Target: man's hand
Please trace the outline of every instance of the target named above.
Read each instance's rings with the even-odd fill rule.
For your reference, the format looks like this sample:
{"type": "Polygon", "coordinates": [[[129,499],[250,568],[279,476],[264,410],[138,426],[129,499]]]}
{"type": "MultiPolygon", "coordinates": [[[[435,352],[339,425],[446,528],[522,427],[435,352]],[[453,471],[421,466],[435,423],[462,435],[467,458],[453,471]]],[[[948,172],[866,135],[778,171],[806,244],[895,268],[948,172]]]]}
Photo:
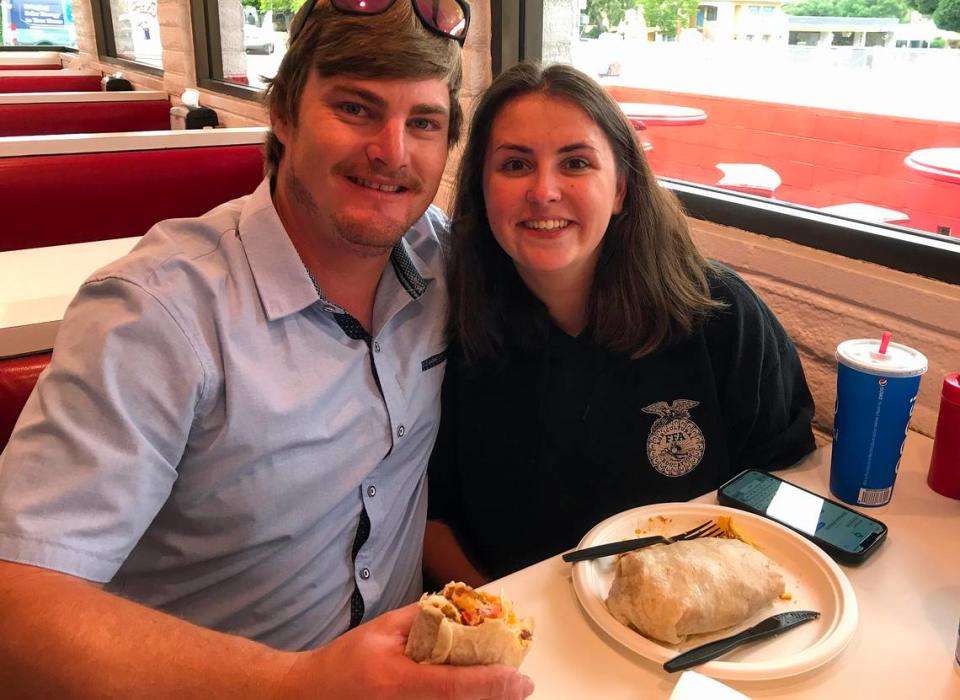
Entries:
{"type": "Polygon", "coordinates": [[[458,667],[441,665],[418,664],[403,654],[406,640],[419,606],[414,604],[379,617],[346,633],[337,639],[314,651],[301,653],[289,670],[278,699],[322,698],[376,700],[387,698],[399,700],[521,700],[533,693],[533,682],[507,665],[458,667]]]}

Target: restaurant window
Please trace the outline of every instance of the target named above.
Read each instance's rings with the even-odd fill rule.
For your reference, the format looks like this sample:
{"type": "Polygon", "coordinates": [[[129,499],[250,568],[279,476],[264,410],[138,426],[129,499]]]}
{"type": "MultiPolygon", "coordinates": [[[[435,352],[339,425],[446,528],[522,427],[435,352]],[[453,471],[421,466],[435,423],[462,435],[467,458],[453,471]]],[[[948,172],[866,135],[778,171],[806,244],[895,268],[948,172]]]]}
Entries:
{"type": "Polygon", "coordinates": [[[790,31],[788,38],[788,45],[809,46],[816,46],[820,43],[821,35],[819,31],[790,31]]]}
{"type": "MultiPolygon", "coordinates": [[[[634,9],[617,14],[610,7],[634,5],[633,0],[520,0],[522,28],[510,31],[510,2],[494,0],[495,18],[501,12],[501,41],[514,35],[520,46],[514,57],[572,63],[598,80],[633,118],[654,172],[689,201],[697,200],[726,223],[916,272],[960,280],[960,95],[944,86],[942,75],[960,75],[960,41],[941,49],[913,50],[908,42],[938,31],[932,20],[904,7],[903,17],[836,17],[795,14],[795,4],[718,5],[717,21],[705,25],[705,6],[668,0],[639,0],[634,9]],[[768,231],[751,227],[774,210],[786,217],[768,231]]],[[[505,48],[494,47],[500,57],[509,55],[505,48]]]]}
{"type": "Polygon", "coordinates": [[[275,74],[287,49],[288,25],[305,0],[193,0],[198,79],[203,87],[255,98],[275,74]]]}
{"type": "Polygon", "coordinates": [[[138,69],[145,69],[149,72],[160,73],[162,69],[162,49],[157,10],[157,0],[93,0],[94,21],[99,53],[108,62],[123,65],[128,64],[138,69]]]}
{"type": "Polygon", "coordinates": [[[832,39],[832,46],[854,46],[854,32],[834,32],[832,39]]]}
{"type": "Polygon", "coordinates": [[[1,0],[0,8],[0,46],[17,46],[32,47],[59,46],[70,48],[77,48],[76,33],[73,15],[73,0],[1,0]]]}

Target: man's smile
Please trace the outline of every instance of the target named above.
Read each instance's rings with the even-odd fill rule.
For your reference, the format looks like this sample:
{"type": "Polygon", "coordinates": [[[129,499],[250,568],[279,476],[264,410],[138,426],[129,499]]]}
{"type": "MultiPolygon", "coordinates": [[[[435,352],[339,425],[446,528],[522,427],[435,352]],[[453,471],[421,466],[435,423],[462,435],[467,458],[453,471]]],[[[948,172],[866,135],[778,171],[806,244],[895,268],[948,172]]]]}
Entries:
{"type": "Polygon", "coordinates": [[[395,193],[408,191],[407,187],[395,184],[379,183],[368,179],[352,176],[347,176],[348,180],[357,185],[373,190],[385,193],[395,193]]]}

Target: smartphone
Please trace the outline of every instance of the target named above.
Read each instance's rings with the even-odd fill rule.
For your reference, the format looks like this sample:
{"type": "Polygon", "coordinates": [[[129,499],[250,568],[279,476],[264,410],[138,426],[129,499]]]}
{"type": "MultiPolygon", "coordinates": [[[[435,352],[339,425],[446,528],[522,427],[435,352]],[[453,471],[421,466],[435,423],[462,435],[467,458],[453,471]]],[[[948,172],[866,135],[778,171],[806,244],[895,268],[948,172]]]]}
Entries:
{"type": "Polygon", "coordinates": [[[850,565],[860,564],[876,550],[886,537],[887,529],[885,524],[834,501],[827,499],[766,472],[748,469],[722,485],[718,491],[718,500],[721,505],[729,506],[767,517],[801,534],[819,546],[837,561],[850,565]]]}

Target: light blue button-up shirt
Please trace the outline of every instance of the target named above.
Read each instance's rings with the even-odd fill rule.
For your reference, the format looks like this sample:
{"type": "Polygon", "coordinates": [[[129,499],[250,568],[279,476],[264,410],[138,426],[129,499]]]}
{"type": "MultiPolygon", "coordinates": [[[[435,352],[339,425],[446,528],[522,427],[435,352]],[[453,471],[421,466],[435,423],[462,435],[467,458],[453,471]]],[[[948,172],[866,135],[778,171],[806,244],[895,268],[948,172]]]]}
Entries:
{"type": "Polygon", "coordinates": [[[319,295],[280,222],[266,180],[251,196],[225,204],[201,218],[165,221],[152,228],[131,254],[97,272],[79,291],[62,322],[51,364],[25,408],[0,463],[0,558],[41,566],[105,584],[107,590],[211,628],[252,638],[282,649],[310,649],[347,629],[351,595],[356,585],[365,599],[365,620],[415,599],[420,592],[421,545],[425,515],[425,469],[438,426],[446,297],[437,238],[446,220],[432,207],[396,247],[376,292],[371,343],[348,338],[333,316],[340,309],[319,295]],[[362,507],[370,517],[371,533],[354,560],[350,553],[362,507]]]}

